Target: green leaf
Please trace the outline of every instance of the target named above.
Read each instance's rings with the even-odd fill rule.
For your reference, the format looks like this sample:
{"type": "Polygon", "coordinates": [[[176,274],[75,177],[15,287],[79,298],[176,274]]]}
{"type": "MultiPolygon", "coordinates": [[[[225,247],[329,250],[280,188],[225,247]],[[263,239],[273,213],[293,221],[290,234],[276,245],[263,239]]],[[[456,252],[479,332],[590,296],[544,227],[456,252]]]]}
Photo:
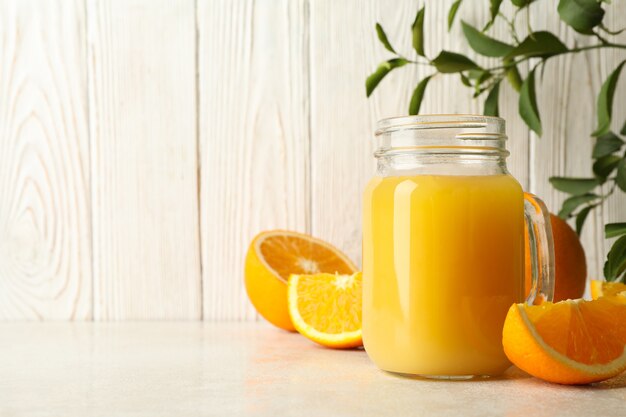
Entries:
{"type": "Polygon", "coordinates": [[[479,69],[479,66],[470,59],[460,54],[443,50],[439,54],[432,62],[432,63],[440,73],[454,73],[474,69],[479,69]]]}
{"type": "Polygon", "coordinates": [[[467,75],[469,79],[475,80],[480,78],[481,77],[482,77],[485,72],[483,69],[471,69],[467,71],[467,75]]]}
{"type": "Polygon", "coordinates": [[[580,178],[558,177],[552,177],[548,180],[557,190],[565,192],[572,195],[581,195],[585,194],[589,192],[601,183],[595,178],[580,178]]]}
{"type": "Polygon", "coordinates": [[[449,10],[448,17],[448,30],[449,32],[454,22],[454,20],[460,5],[461,5],[462,0],[456,0],[452,5],[449,10]]]}
{"type": "Polygon", "coordinates": [[[590,202],[600,197],[595,194],[591,194],[587,193],[589,194],[577,195],[568,198],[563,202],[562,207],[558,214],[559,218],[565,219],[569,218],[572,213],[581,205],[590,202]]]}
{"type": "Polygon", "coordinates": [[[406,65],[408,62],[407,60],[400,58],[395,58],[381,63],[374,73],[371,74],[366,80],[366,93],[368,98],[371,95],[375,88],[390,71],[396,68],[406,65]]]}
{"type": "Polygon", "coordinates": [[[594,136],[599,136],[607,133],[610,127],[612,112],[613,99],[617,82],[623,66],[626,62],[626,60],[621,62],[618,66],[608,77],[603,84],[599,93],[597,100],[597,114],[598,126],[592,134],[594,136]]]}
{"type": "Polygon", "coordinates": [[[620,131],[621,136],[622,135],[625,135],[626,137],[626,119],[620,131]]]}
{"type": "Polygon", "coordinates": [[[418,55],[425,56],[424,47],[424,41],[423,26],[425,10],[425,6],[418,10],[415,20],[412,25],[412,43],[414,48],[418,55]]]}
{"type": "Polygon", "coordinates": [[[617,175],[615,181],[617,185],[622,191],[626,192],[626,157],[625,156],[620,162],[617,167],[617,175]]]}
{"type": "Polygon", "coordinates": [[[593,171],[597,178],[599,178],[604,183],[608,177],[618,165],[622,159],[619,156],[610,154],[602,157],[596,160],[593,165],[593,171]]]}
{"type": "MultiPolygon", "coordinates": [[[[523,82],[521,78],[521,76],[518,69],[516,65],[514,65],[508,69],[506,73],[507,77],[508,80],[512,87],[518,92],[520,91],[523,82]]],[[[507,60],[506,59],[503,63],[508,64],[507,60]]]]}
{"type": "Polygon", "coordinates": [[[625,142],[611,131],[597,138],[596,142],[593,149],[592,157],[595,159],[600,158],[604,156],[609,155],[618,150],[622,147],[625,142]]]}
{"type": "Polygon", "coordinates": [[[463,74],[463,73],[459,73],[460,77],[463,84],[468,87],[472,87],[472,85],[468,77],[463,74]]]}
{"type": "Polygon", "coordinates": [[[511,1],[516,7],[520,8],[525,7],[534,1],[535,0],[511,0],[511,1]]]}
{"type": "Polygon", "coordinates": [[[577,214],[576,219],[576,232],[579,237],[581,236],[583,226],[587,217],[589,213],[592,209],[594,207],[588,206],[584,208],[577,214]]]}
{"type": "Polygon", "coordinates": [[[390,43],[384,30],[380,24],[376,22],[376,30],[378,37],[378,38],[387,50],[395,54],[397,54],[396,52],[390,43]]]}
{"type": "Polygon", "coordinates": [[[610,223],[605,225],[605,236],[607,239],[619,236],[626,234],[626,223],[610,223]]]}
{"type": "Polygon", "coordinates": [[[487,71],[485,71],[485,72],[482,76],[477,79],[474,88],[475,90],[474,94],[474,98],[478,97],[480,95],[485,91],[489,89],[491,89],[491,85],[488,85],[484,86],[485,81],[486,81],[492,77],[491,73],[487,71]]]}
{"type": "Polygon", "coordinates": [[[432,76],[428,76],[421,81],[416,87],[412,95],[409,107],[409,115],[415,115],[419,114],[419,111],[424,94],[427,85],[432,76]]]}
{"type": "Polygon", "coordinates": [[[491,72],[484,70],[471,70],[467,73],[471,74],[470,78],[475,80],[475,87],[477,88],[483,83],[491,78],[492,78],[493,74],[491,72]]]}
{"type": "Polygon", "coordinates": [[[510,59],[518,56],[531,57],[547,57],[568,51],[568,48],[556,36],[549,32],[545,31],[537,31],[539,32],[534,32],[528,36],[517,46],[505,56],[505,59],[510,59]]]}
{"type": "Polygon", "coordinates": [[[474,98],[480,97],[479,96],[490,88],[487,87],[483,87],[475,86],[475,90],[472,96],[474,98]]]}
{"type": "Polygon", "coordinates": [[[498,15],[502,0],[490,0],[490,19],[483,29],[483,32],[489,29],[493,24],[495,20],[498,15]]]}
{"type": "Polygon", "coordinates": [[[605,12],[602,8],[597,0],[560,0],[558,5],[557,10],[561,19],[575,30],[581,33],[588,34],[592,33],[592,29],[601,23],[605,12]]]}
{"type": "Polygon", "coordinates": [[[524,81],[520,90],[519,105],[519,114],[528,126],[531,129],[540,136],[542,135],[542,128],[536,100],[535,89],[535,70],[532,70],[524,81]]]}
{"type": "Polygon", "coordinates": [[[471,48],[479,54],[490,57],[501,57],[506,55],[513,50],[513,46],[507,44],[499,41],[486,35],[464,21],[461,21],[463,32],[471,48]]]}
{"type": "Polygon", "coordinates": [[[500,82],[494,84],[489,93],[485,101],[483,114],[489,116],[499,116],[499,112],[498,103],[499,92],[500,82]]]}
{"type": "Polygon", "coordinates": [[[604,274],[607,281],[612,281],[618,278],[626,269],[626,236],[622,236],[614,242],[607,256],[607,259],[604,266],[604,274]]]}

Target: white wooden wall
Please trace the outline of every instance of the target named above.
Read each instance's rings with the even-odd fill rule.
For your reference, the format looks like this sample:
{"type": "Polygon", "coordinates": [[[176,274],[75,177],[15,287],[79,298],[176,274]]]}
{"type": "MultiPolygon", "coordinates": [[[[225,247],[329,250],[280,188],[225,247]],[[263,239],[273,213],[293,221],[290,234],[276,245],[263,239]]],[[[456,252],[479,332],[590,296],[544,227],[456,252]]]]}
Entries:
{"type": "MultiPolygon", "coordinates": [[[[364,79],[387,54],[375,38],[374,23],[380,20],[395,46],[410,53],[410,25],[422,1],[344,0],[0,0],[0,319],[191,319],[222,320],[257,319],[247,300],[242,279],[243,259],[249,240],[262,229],[287,228],[311,233],[343,248],[354,260],[360,261],[360,207],[362,187],[374,171],[372,130],[379,117],[405,114],[412,87],[426,74],[423,68],[402,69],[388,76],[369,101],[364,96],[364,79]]],[[[543,197],[554,212],[566,196],[552,189],[547,180],[550,175],[590,176],[595,97],[604,78],[625,57],[625,52],[593,52],[551,60],[541,84],[539,98],[545,134],[538,140],[517,117],[517,97],[507,85],[500,110],[508,121],[511,171],[527,189],[543,197]]],[[[454,78],[441,76],[431,81],[421,111],[425,113],[478,113],[482,108],[454,78]]],[[[592,277],[599,277],[608,246],[601,233],[604,222],[626,219],[626,197],[620,195],[589,219],[583,235],[592,277]]],[[[426,1],[426,45],[431,54],[442,48],[469,52],[458,27],[448,34],[445,21],[451,1],[426,1]]],[[[573,45],[574,35],[559,22],[552,7],[528,16],[533,29],[550,28],[573,45]]],[[[478,26],[487,19],[487,8],[462,6],[458,16],[478,26]]],[[[626,82],[620,82],[613,111],[618,125],[626,114],[626,82]]],[[[617,1],[610,9],[610,28],[622,27],[626,16],[626,3],[617,1]]]]}

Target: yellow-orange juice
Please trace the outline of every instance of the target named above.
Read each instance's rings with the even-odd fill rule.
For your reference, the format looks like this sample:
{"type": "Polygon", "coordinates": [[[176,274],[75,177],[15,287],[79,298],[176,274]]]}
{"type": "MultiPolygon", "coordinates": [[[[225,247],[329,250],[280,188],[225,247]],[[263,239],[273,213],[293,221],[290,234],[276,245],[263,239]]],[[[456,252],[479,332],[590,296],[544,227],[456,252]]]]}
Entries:
{"type": "Polygon", "coordinates": [[[382,369],[395,372],[428,375],[498,375],[510,366],[501,345],[503,322],[510,304],[523,301],[524,269],[524,208],[522,187],[508,174],[463,176],[447,175],[429,175],[374,177],[368,185],[364,196],[363,259],[363,338],[368,355],[382,369]]]}

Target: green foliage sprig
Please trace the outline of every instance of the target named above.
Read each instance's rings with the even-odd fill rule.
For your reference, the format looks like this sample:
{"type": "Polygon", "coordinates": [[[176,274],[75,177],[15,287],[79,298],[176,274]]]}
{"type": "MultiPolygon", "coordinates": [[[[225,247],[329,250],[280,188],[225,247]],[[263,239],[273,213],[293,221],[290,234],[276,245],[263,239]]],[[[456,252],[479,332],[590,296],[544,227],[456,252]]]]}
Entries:
{"type": "MultiPolygon", "coordinates": [[[[626,45],[610,42],[607,38],[624,30],[612,31],[603,24],[605,11],[601,0],[559,0],[557,9],[560,19],[582,36],[592,37],[598,41],[594,45],[569,47],[554,34],[547,31],[532,31],[523,39],[517,34],[517,16],[524,10],[528,10],[536,0],[510,0],[515,9],[511,17],[500,11],[503,0],[489,0],[489,20],[481,30],[461,20],[463,34],[472,50],[483,56],[498,59],[498,64],[490,67],[482,67],[465,55],[443,49],[433,58],[429,58],[424,47],[424,20],[426,16],[425,7],[420,8],[411,26],[413,52],[414,58],[409,58],[397,52],[389,40],[382,26],[377,22],[375,31],[381,43],[394,57],[381,63],[378,67],[366,80],[366,93],[368,98],[384,78],[393,70],[409,65],[422,65],[432,68],[433,72],[418,82],[412,94],[409,104],[409,115],[418,114],[430,80],[442,74],[457,75],[464,85],[472,89],[474,98],[484,96],[484,115],[499,116],[499,95],[501,82],[506,79],[519,94],[518,108],[520,116],[529,128],[541,137],[543,131],[541,119],[536,97],[537,76],[545,67],[547,61],[557,56],[590,50],[615,48],[626,49],[626,45]],[[509,29],[510,38],[505,40],[496,39],[487,33],[497,20],[503,20],[509,29]],[[524,78],[519,70],[520,64],[528,62],[529,70],[524,78]]],[[[605,80],[597,97],[597,122],[595,130],[590,134],[597,140],[592,153],[594,178],[578,178],[554,177],[549,180],[555,188],[570,195],[563,203],[559,216],[565,219],[575,217],[577,233],[581,233],[585,221],[591,211],[602,204],[617,190],[626,191],[626,141],[610,130],[614,93],[626,60],[618,65],[605,80]]],[[[618,237],[608,254],[604,269],[605,278],[610,281],[626,281],[626,223],[614,223],[605,225],[605,238],[618,237]]],[[[448,13],[448,30],[452,27],[463,0],[455,0],[448,13]]],[[[626,122],[619,134],[626,137],[626,122]]]]}

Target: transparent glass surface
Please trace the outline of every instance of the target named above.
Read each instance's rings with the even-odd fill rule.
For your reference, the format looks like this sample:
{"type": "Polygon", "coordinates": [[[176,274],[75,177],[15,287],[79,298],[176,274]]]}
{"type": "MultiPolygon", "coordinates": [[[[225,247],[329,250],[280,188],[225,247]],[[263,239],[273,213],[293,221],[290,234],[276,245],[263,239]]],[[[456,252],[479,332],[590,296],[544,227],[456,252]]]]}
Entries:
{"type": "Polygon", "coordinates": [[[521,186],[507,171],[505,160],[507,156],[504,120],[492,117],[457,115],[435,115],[387,119],[380,122],[376,133],[378,169],[365,190],[363,205],[363,334],[365,349],[372,360],[382,369],[397,373],[442,378],[459,378],[499,375],[510,366],[501,345],[503,321],[511,304],[524,301],[524,232],[530,233],[533,286],[528,302],[552,298],[553,259],[550,224],[545,207],[536,197],[524,193],[521,186]]]}

